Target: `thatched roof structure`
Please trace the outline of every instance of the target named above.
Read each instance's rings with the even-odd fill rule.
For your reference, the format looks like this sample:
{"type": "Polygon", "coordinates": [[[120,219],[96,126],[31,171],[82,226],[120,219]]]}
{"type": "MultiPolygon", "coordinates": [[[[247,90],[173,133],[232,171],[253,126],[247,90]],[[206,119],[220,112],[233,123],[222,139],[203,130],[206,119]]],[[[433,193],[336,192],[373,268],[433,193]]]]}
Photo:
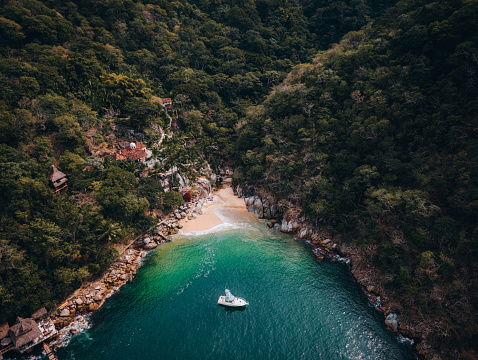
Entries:
{"type": "Polygon", "coordinates": [[[42,308],[38,310],[32,314],[32,318],[35,320],[37,320],[47,315],[47,311],[45,307],[42,307],[42,308]]]}
{"type": "Polygon", "coordinates": [[[0,324],[0,340],[4,339],[8,334],[9,326],[8,322],[4,322],[6,323],[0,324]]]}
{"type": "Polygon", "coordinates": [[[53,172],[51,176],[50,177],[50,181],[52,181],[54,183],[63,178],[66,178],[66,174],[62,173],[64,172],[59,171],[57,167],[53,165],[52,164],[52,168],[53,172]]]}
{"type": "Polygon", "coordinates": [[[56,166],[52,165],[53,174],[50,176],[50,180],[52,183],[57,193],[61,190],[66,188],[67,186],[67,180],[68,180],[65,174],[57,169],[56,166]]]}
{"type": "Polygon", "coordinates": [[[14,345],[17,349],[24,345],[29,343],[43,334],[36,323],[33,319],[25,319],[18,317],[15,325],[11,326],[9,330],[9,334],[12,340],[14,345]]]}

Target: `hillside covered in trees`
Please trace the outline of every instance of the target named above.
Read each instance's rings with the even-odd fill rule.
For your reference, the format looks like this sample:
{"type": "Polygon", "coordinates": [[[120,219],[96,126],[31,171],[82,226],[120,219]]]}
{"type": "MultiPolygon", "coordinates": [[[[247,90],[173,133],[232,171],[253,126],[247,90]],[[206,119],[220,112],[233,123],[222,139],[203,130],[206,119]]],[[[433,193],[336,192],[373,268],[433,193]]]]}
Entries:
{"type": "Polygon", "coordinates": [[[182,164],[195,164],[198,170],[207,159],[213,165],[221,161],[219,155],[234,133],[234,127],[247,107],[261,102],[273,86],[280,83],[295,64],[312,59],[318,50],[326,48],[349,30],[358,29],[372,17],[382,13],[389,3],[385,1],[346,1],[334,4],[323,1],[300,4],[278,1],[231,3],[223,1],[217,3],[178,1],[48,1],[25,0],[0,2],[0,220],[0,321],[11,320],[18,316],[27,316],[44,304],[52,307],[84,281],[103,272],[116,256],[111,244],[130,239],[154,223],[145,213],[154,209],[166,212],[183,201],[177,192],[164,192],[154,172],[168,171],[173,166],[192,177],[192,169],[182,164]],[[128,161],[115,161],[108,156],[99,156],[97,150],[115,147],[114,139],[124,137],[129,130],[140,133],[159,161],[150,177],[138,178],[145,166],[128,161]],[[56,195],[48,180],[54,164],[68,176],[68,189],[56,195]],[[167,119],[161,104],[163,97],[173,98],[173,122],[167,119]],[[153,149],[161,134],[158,129],[168,133],[160,148],[153,149]]]}
{"type": "MultiPolygon", "coordinates": [[[[329,50],[320,52],[312,63],[298,65],[261,105],[251,108],[239,128],[235,149],[240,155],[237,164],[243,171],[235,173],[239,182],[247,181],[262,187],[294,205],[299,205],[308,219],[318,226],[331,228],[348,241],[367,251],[382,274],[382,282],[386,292],[395,299],[394,308],[412,323],[419,324],[427,341],[441,350],[446,358],[456,358],[463,348],[476,350],[478,331],[478,186],[478,42],[478,4],[473,1],[401,1],[386,14],[359,30],[351,32],[329,50]]],[[[465,352],[461,356],[475,359],[476,352],[465,352]]]]}
{"type": "Polygon", "coordinates": [[[153,155],[162,161],[154,170],[160,173],[178,165],[179,171],[194,176],[191,168],[180,164],[195,164],[198,169],[207,161],[213,168],[226,159],[235,159],[235,182],[254,185],[278,196],[284,203],[300,207],[309,221],[332,230],[357,247],[372,250],[371,259],[383,276],[383,287],[396,301],[397,311],[411,322],[423,324],[425,339],[449,358],[476,358],[478,329],[478,265],[475,258],[478,246],[477,129],[478,46],[476,1],[373,0],[315,1],[255,0],[110,1],[0,0],[0,311],[0,321],[28,315],[44,304],[53,306],[82,282],[103,272],[115,256],[110,244],[134,237],[155,221],[144,213],[155,209],[167,212],[183,201],[177,192],[165,193],[156,176],[138,178],[145,166],[93,155],[93,149],[112,147],[112,128],[119,138],[131,130],[142,134],[148,147],[155,148],[162,128],[169,135],[153,155]],[[68,190],[56,195],[48,180],[53,163],[69,176],[68,190]],[[173,99],[172,122],[166,117],[160,101],[167,96],[173,99]],[[94,137],[85,135],[94,128],[94,137]]]}

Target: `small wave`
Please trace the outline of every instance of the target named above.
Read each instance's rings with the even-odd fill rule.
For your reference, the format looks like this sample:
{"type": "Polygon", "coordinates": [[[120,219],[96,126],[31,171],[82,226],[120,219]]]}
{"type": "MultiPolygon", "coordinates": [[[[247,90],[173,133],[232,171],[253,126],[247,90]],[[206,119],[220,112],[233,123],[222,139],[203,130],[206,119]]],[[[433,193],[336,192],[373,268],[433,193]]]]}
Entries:
{"type": "Polygon", "coordinates": [[[193,231],[186,233],[185,233],[181,230],[179,230],[178,234],[184,236],[195,236],[193,237],[199,236],[206,235],[224,230],[224,229],[228,229],[235,228],[234,224],[223,223],[215,226],[214,227],[207,230],[197,231],[193,231]]]}
{"type": "Polygon", "coordinates": [[[399,342],[403,344],[407,344],[407,343],[411,345],[415,344],[414,343],[414,340],[406,337],[400,334],[399,333],[398,340],[399,342]]]}
{"type": "Polygon", "coordinates": [[[59,331],[59,336],[56,341],[52,343],[53,346],[58,347],[62,347],[68,345],[72,338],[72,337],[85,331],[91,328],[92,325],[90,321],[90,314],[85,315],[79,315],[75,317],[74,321],[67,326],[63,328],[59,331]]]}

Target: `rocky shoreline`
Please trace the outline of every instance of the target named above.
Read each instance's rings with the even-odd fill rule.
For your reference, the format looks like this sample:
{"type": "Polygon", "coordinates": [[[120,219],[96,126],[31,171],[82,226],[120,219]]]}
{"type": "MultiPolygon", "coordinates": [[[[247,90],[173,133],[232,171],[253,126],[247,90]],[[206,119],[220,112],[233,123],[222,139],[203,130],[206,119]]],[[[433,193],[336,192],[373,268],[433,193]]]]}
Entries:
{"type": "Polygon", "coordinates": [[[334,262],[341,258],[348,266],[352,277],[356,280],[377,310],[383,313],[385,323],[390,331],[397,333],[413,345],[417,354],[426,360],[439,359],[436,352],[423,339],[419,328],[407,323],[401,318],[399,310],[395,308],[393,300],[389,298],[382,285],[381,273],[371,265],[373,256],[377,249],[372,246],[366,249],[361,249],[352,244],[342,241],[339,235],[328,230],[319,228],[310,224],[306,218],[300,215],[301,209],[286,204],[282,204],[274,197],[262,191],[258,191],[252,187],[246,186],[239,186],[234,189],[236,195],[244,198],[248,210],[255,213],[260,218],[270,220],[268,227],[277,227],[281,232],[288,233],[294,236],[296,240],[304,241],[310,244],[317,261],[329,260],[334,262]]]}
{"type": "Polygon", "coordinates": [[[182,205],[165,219],[159,222],[153,230],[136,238],[101,277],[79,288],[72,294],[54,311],[50,315],[60,335],[51,345],[56,348],[66,345],[65,339],[88,328],[87,316],[101,307],[107,299],[121,288],[125,284],[133,279],[142,263],[147,253],[163,243],[171,241],[170,235],[178,233],[181,227],[179,221],[186,218],[191,219],[201,214],[202,208],[206,202],[207,197],[212,189],[211,183],[203,179],[198,184],[199,195],[193,200],[182,205]]]}
{"type": "MultiPolygon", "coordinates": [[[[237,187],[233,190],[236,196],[243,197],[247,208],[263,219],[269,219],[268,227],[277,227],[281,232],[292,234],[298,241],[304,241],[310,245],[317,261],[328,259],[332,261],[343,260],[349,267],[351,274],[367,295],[374,306],[384,314],[384,321],[390,330],[416,342],[415,348],[418,354],[425,359],[432,359],[436,353],[421,339],[419,331],[403,322],[390,304],[390,300],[382,288],[379,272],[368,263],[371,252],[358,249],[351,244],[342,242],[339,236],[328,231],[312,226],[304,217],[298,218],[299,209],[294,208],[283,211],[275,198],[267,194],[256,195],[254,189],[237,187]]],[[[160,222],[150,233],[139,236],[121,255],[102,277],[80,288],[67,298],[50,316],[61,335],[52,346],[57,347],[65,345],[65,338],[88,328],[89,326],[86,316],[100,308],[106,300],[125,284],[133,279],[142,263],[142,261],[149,251],[166,242],[171,241],[170,235],[177,234],[182,226],[178,223],[182,219],[192,219],[200,215],[212,188],[211,184],[200,183],[202,190],[197,198],[183,205],[168,217],[160,222]]]]}

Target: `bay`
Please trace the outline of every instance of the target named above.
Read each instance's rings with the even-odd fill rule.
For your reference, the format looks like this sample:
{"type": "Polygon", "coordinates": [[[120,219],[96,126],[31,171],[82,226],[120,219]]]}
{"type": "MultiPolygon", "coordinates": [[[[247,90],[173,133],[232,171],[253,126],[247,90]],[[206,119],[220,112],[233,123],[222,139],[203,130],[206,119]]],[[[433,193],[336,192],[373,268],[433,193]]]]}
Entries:
{"type": "Polygon", "coordinates": [[[148,255],[146,262],[133,282],[125,286],[92,316],[93,328],[74,337],[68,346],[57,351],[60,359],[166,359],[385,359],[416,359],[408,345],[400,342],[396,334],[387,331],[381,314],[369,304],[367,297],[349,274],[345,264],[327,262],[317,263],[307,245],[244,215],[238,218],[231,212],[223,211],[220,216],[227,222],[220,230],[186,236],[176,236],[174,242],[162,245],[148,255]],[[227,287],[234,295],[243,297],[251,303],[243,310],[227,308],[217,305],[217,300],[227,287]]]}

